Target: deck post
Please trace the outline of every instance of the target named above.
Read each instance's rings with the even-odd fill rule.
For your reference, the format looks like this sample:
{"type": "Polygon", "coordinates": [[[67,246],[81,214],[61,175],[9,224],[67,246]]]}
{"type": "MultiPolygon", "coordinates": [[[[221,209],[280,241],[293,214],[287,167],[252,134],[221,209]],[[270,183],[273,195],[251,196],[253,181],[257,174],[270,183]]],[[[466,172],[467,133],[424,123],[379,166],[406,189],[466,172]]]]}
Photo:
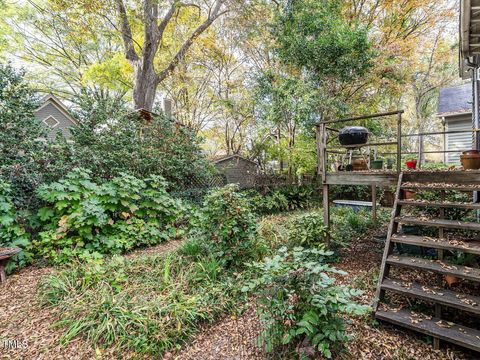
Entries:
{"type": "Polygon", "coordinates": [[[401,124],[402,122],[402,112],[398,112],[397,117],[397,174],[399,175],[401,171],[401,156],[402,138],[401,124]]]}
{"type": "Polygon", "coordinates": [[[330,239],[331,241],[330,232],[330,213],[329,192],[329,185],[325,184],[323,184],[323,205],[324,221],[324,225],[327,229],[327,233],[325,241],[328,249],[330,248],[330,239]]]}
{"type": "Polygon", "coordinates": [[[317,176],[323,184],[323,176],[324,178],[323,171],[323,160],[322,139],[322,132],[321,130],[322,126],[323,125],[319,124],[316,127],[316,140],[317,160],[317,176]]]}
{"type": "Polygon", "coordinates": [[[322,187],[323,208],[324,218],[324,225],[327,229],[327,233],[325,241],[327,248],[330,248],[330,215],[329,192],[329,187],[326,183],[326,168],[327,164],[326,153],[327,137],[326,130],[326,124],[319,124],[316,129],[317,150],[318,164],[318,168],[317,170],[320,176],[322,187]]]}
{"type": "Polygon", "coordinates": [[[371,191],[372,197],[371,195],[372,203],[372,220],[375,225],[377,221],[377,191],[376,186],[374,183],[371,187],[371,191]]]}

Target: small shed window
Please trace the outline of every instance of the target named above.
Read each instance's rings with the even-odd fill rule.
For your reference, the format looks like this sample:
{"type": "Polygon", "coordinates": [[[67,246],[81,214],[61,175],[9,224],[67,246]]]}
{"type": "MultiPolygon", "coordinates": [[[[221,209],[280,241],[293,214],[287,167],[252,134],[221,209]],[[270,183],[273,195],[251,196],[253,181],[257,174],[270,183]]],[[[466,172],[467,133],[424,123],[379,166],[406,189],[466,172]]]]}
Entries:
{"type": "Polygon", "coordinates": [[[43,123],[47,125],[48,127],[53,128],[57,127],[58,126],[60,122],[54,117],[51,115],[49,116],[43,120],[43,123]]]}

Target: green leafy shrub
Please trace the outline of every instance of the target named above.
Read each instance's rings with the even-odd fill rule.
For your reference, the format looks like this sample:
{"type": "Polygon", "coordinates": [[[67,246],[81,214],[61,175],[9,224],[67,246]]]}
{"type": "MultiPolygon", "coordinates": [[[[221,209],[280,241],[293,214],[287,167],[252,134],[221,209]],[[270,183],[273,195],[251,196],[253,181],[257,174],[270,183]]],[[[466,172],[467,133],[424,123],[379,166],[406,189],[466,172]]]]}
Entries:
{"type": "Polygon", "coordinates": [[[286,211],[304,209],[308,208],[320,202],[319,192],[315,188],[313,185],[287,185],[274,188],[266,188],[258,190],[254,189],[250,189],[243,192],[249,201],[253,209],[257,214],[262,215],[274,214],[286,211]]]}
{"type": "Polygon", "coordinates": [[[140,245],[152,245],[179,235],[174,223],[182,217],[182,206],[180,202],[169,195],[166,190],[167,185],[163,178],[155,176],[142,180],[125,174],[103,183],[98,183],[92,180],[90,171],[76,168],[62,180],[48,185],[43,185],[38,191],[39,197],[50,205],[37,211],[39,218],[44,224],[43,229],[34,243],[37,254],[55,263],[65,263],[74,258],[84,259],[102,254],[118,254],[140,245]]]}
{"type": "Polygon", "coordinates": [[[360,295],[360,291],[343,286],[334,286],[335,280],[327,274],[346,274],[324,263],[332,253],[316,249],[306,250],[300,247],[294,248],[291,252],[284,247],[277,254],[261,263],[255,263],[251,265],[260,276],[242,289],[247,292],[254,291],[258,302],[258,311],[264,326],[262,333],[259,339],[267,351],[271,352],[285,346],[287,351],[294,349],[299,343],[307,341],[327,358],[332,356],[331,350],[348,339],[342,314],[360,315],[368,311],[369,307],[360,305],[353,301],[352,297],[360,295]]]}
{"type": "Polygon", "coordinates": [[[266,216],[261,219],[258,224],[258,235],[260,240],[270,249],[274,249],[284,245],[288,242],[288,230],[285,225],[287,221],[288,217],[284,215],[273,215],[271,216],[266,216]]]}
{"type": "Polygon", "coordinates": [[[234,266],[242,266],[245,261],[250,260],[258,249],[256,241],[256,217],[248,201],[243,194],[239,193],[237,185],[226,185],[228,186],[212,191],[206,196],[201,217],[197,226],[201,228],[209,243],[213,252],[227,267],[234,266]]]}
{"type": "MultiPolygon", "coordinates": [[[[371,187],[367,186],[347,185],[336,185],[331,187],[331,191],[330,195],[331,199],[335,200],[339,199],[344,200],[346,199],[351,200],[363,200],[369,198],[371,194],[371,187]]],[[[380,191],[382,189],[377,189],[380,191]]],[[[379,196],[379,194],[376,195],[379,196]]]]}
{"type": "Polygon", "coordinates": [[[32,255],[30,251],[30,243],[29,236],[22,225],[18,220],[18,215],[13,203],[10,184],[0,179],[0,247],[16,247],[21,249],[22,251],[13,257],[11,259],[7,264],[5,271],[10,272],[17,267],[22,267],[26,265],[31,261],[32,255]]]}
{"type": "Polygon", "coordinates": [[[298,246],[313,247],[318,247],[323,245],[327,234],[327,229],[323,223],[323,216],[321,212],[311,212],[309,213],[301,214],[294,217],[290,220],[287,226],[288,228],[288,232],[289,242],[298,246]]]}
{"type": "Polygon", "coordinates": [[[165,254],[132,258],[114,257],[102,264],[89,263],[57,272],[43,279],[40,288],[41,300],[45,305],[54,307],[62,315],[58,325],[65,328],[61,341],[68,342],[80,334],[98,347],[110,347],[115,354],[115,358],[123,358],[126,350],[136,354],[135,358],[160,358],[163,352],[181,344],[197,331],[204,322],[214,320],[229,310],[234,310],[235,304],[243,294],[236,290],[237,279],[227,272],[219,261],[210,255],[198,253],[197,244],[192,246],[185,244],[184,249],[165,254]],[[187,251],[194,255],[186,255],[187,251]]]}
{"type": "Polygon", "coordinates": [[[338,243],[344,245],[358,237],[363,236],[369,231],[377,227],[382,224],[386,224],[389,220],[390,215],[390,211],[383,209],[377,209],[377,226],[373,221],[371,212],[364,210],[356,211],[349,207],[338,206],[333,208],[331,212],[331,221],[333,225],[331,229],[332,238],[338,243]]]}
{"type": "Polygon", "coordinates": [[[277,191],[285,196],[287,200],[289,210],[296,210],[309,208],[313,205],[320,203],[320,199],[319,195],[320,193],[315,185],[286,185],[288,186],[283,186],[276,189],[277,191]]]}
{"type": "Polygon", "coordinates": [[[255,189],[251,189],[243,192],[248,200],[252,208],[256,213],[260,215],[277,213],[288,210],[288,203],[287,199],[283,194],[278,191],[274,191],[267,193],[263,195],[255,189]]]}
{"type": "Polygon", "coordinates": [[[45,181],[45,176],[50,160],[48,155],[50,146],[47,142],[40,140],[46,138],[45,128],[35,117],[34,112],[39,104],[38,100],[35,96],[33,89],[29,87],[24,75],[24,71],[17,71],[12,66],[0,64],[0,175],[10,183],[12,196],[15,204],[18,209],[34,208],[37,204],[35,193],[36,188],[45,181]]]}
{"type": "Polygon", "coordinates": [[[80,115],[81,120],[77,126],[71,129],[73,141],[66,141],[60,142],[61,148],[70,153],[69,162],[74,166],[91,170],[93,175],[105,179],[121,176],[122,173],[128,173],[141,179],[146,174],[160,175],[166,179],[173,190],[183,190],[190,187],[196,181],[200,182],[211,174],[212,167],[200,150],[199,139],[189,127],[180,125],[167,116],[161,115],[153,115],[147,124],[139,114],[129,111],[123,112],[110,110],[115,107],[121,108],[117,101],[113,102],[100,101],[92,103],[93,99],[88,94],[82,98],[83,110],[80,115]]]}

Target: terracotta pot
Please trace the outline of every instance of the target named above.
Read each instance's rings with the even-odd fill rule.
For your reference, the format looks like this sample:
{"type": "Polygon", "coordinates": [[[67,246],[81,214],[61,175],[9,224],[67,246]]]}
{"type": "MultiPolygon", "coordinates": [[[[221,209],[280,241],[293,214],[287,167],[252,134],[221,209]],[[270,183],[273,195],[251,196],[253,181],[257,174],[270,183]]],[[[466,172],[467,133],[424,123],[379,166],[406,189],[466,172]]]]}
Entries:
{"type": "Polygon", "coordinates": [[[408,169],[416,169],[417,161],[416,159],[411,159],[406,161],[406,165],[408,169]]]}
{"type": "Polygon", "coordinates": [[[460,155],[460,157],[461,163],[465,170],[466,169],[480,169],[480,154],[462,154],[464,155],[460,155]]]}
{"type": "Polygon", "coordinates": [[[364,159],[358,158],[360,159],[353,159],[352,162],[353,170],[355,171],[368,170],[368,168],[366,160],[364,159]]]}
{"type": "Polygon", "coordinates": [[[468,155],[479,154],[479,151],[477,150],[472,149],[472,150],[463,151],[462,154],[464,155],[468,155]]]}
{"type": "Polygon", "coordinates": [[[451,286],[459,282],[460,280],[459,278],[452,275],[444,275],[444,278],[448,285],[451,286]]]}
{"type": "Polygon", "coordinates": [[[411,190],[403,190],[404,192],[404,198],[408,200],[412,200],[416,198],[416,192],[411,190]]]}

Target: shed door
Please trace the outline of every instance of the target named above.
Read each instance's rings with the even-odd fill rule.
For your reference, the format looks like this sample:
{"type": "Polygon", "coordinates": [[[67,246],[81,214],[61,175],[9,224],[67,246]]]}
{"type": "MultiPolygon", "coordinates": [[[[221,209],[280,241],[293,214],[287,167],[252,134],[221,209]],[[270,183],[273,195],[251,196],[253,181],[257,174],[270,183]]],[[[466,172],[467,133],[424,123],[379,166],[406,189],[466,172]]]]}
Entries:
{"type": "MultiPolygon", "coordinates": [[[[466,132],[464,133],[446,134],[446,146],[447,150],[459,150],[459,153],[447,153],[446,159],[448,164],[454,164],[460,162],[460,152],[465,150],[472,149],[473,143],[473,134],[470,132],[466,132]]],[[[472,124],[471,119],[464,119],[466,120],[454,121],[447,121],[446,126],[446,131],[462,131],[466,130],[471,131],[472,129],[472,124]]]]}

